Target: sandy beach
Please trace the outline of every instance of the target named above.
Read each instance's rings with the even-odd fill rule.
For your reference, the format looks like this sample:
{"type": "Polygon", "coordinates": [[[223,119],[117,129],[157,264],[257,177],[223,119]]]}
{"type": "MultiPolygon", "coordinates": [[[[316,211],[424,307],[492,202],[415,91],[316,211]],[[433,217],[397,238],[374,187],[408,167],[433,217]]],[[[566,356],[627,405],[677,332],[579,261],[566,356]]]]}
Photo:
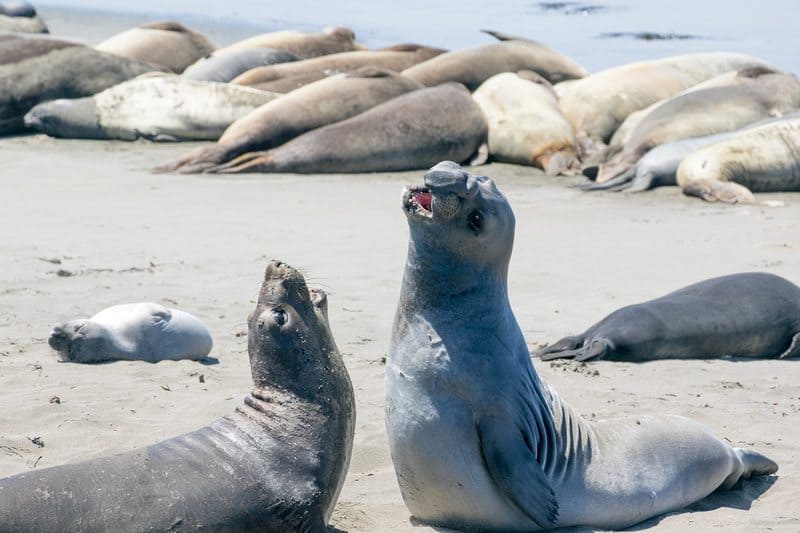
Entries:
{"type": "MultiPolygon", "coordinates": [[[[383,417],[383,365],[405,257],[408,230],[399,206],[402,184],[418,182],[422,172],[365,175],[206,177],[150,174],[148,168],[182,153],[189,145],[68,141],[30,136],[0,140],[2,160],[2,267],[0,271],[0,475],[4,476],[136,448],[197,428],[232,410],[249,390],[245,317],[253,308],[267,257],[279,257],[302,269],[313,284],[329,290],[331,325],[355,386],[358,416],[352,464],[331,525],[346,531],[417,531],[401,500],[387,448],[383,417]],[[202,317],[214,334],[216,366],[186,361],[154,364],[122,362],[92,366],[58,363],[45,341],[53,322],[91,314],[111,304],[149,300],[179,307],[202,317]],[[38,436],[45,444],[41,448],[28,439],[38,436]]],[[[588,194],[566,187],[569,180],[549,178],[530,168],[493,164],[473,170],[494,177],[515,208],[518,230],[510,274],[511,302],[531,348],[579,331],[621,305],[645,300],[706,277],[744,271],[770,271],[798,282],[800,212],[797,194],[757,195],[761,204],[746,206],[711,205],[681,195],[677,188],[665,188],[641,195],[588,194]]],[[[648,522],[656,531],[683,531],[689,526],[703,529],[797,531],[800,526],[795,495],[800,485],[800,427],[800,367],[796,361],[663,361],[638,365],[603,361],[589,365],[535,362],[536,370],[580,413],[591,418],[625,417],[632,420],[644,413],[677,413],[700,421],[734,445],[749,445],[773,457],[781,466],[777,476],[748,483],[738,490],[713,495],[692,509],[648,522]]]]}
{"type": "MultiPolygon", "coordinates": [[[[311,284],[328,290],[332,329],[351,375],[357,399],[357,423],[352,462],[331,526],[349,532],[431,530],[414,522],[402,501],[389,454],[384,423],[384,362],[404,264],[408,234],[400,207],[402,185],[419,182],[424,171],[351,175],[292,175],[202,176],[154,175],[148,170],[198,145],[58,140],[35,134],[0,139],[0,458],[0,477],[130,450],[198,428],[233,410],[250,388],[245,317],[254,307],[267,258],[279,258],[302,270],[311,284]],[[54,322],[89,316],[111,304],[152,301],[192,312],[210,326],[217,365],[186,361],[151,364],[130,361],[96,365],[60,364],[45,341],[54,322]]],[[[573,179],[549,177],[532,168],[493,163],[470,171],[492,177],[510,200],[518,222],[510,273],[510,299],[531,349],[581,331],[616,308],[655,297],[693,282],[734,272],[767,271],[800,283],[800,194],[758,194],[756,205],[714,205],[683,196],[675,186],[638,194],[589,194],[567,187],[573,179]]],[[[636,526],[662,532],[693,530],[738,531],[800,531],[800,361],[722,359],[705,361],[660,361],[645,364],[534,362],[537,372],[579,413],[592,420],[662,413],[684,415],[704,424],[732,445],[754,447],[779,463],[779,473],[709,497],[692,507],[636,526]]],[[[50,25],[62,34],[92,42],[141,21],[123,17],[102,27],[79,25],[77,15],[60,15],[50,25]]],[[[222,44],[250,31],[222,28],[215,39],[222,44]]]]}

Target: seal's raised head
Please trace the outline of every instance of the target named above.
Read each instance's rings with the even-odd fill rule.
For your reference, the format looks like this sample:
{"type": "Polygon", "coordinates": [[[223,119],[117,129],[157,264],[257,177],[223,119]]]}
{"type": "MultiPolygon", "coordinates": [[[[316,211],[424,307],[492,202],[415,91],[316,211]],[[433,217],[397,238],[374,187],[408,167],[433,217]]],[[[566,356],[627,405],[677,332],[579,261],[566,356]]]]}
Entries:
{"type": "Polygon", "coordinates": [[[282,388],[291,388],[292,392],[313,391],[313,385],[321,380],[327,380],[326,373],[337,350],[328,322],[326,293],[318,289],[309,289],[303,276],[294,268],[280,261],[273,260],[267,265],[264,279],[255,311],[249,315],[249,351],[252,376],[257,389],[280,383],[282,388]]]}
{"type": "Polygon", "coordinates": [[[490,178],[483,176],[474,176],[466,172],[456,163],[445,160],[432,168],[425,174],[422,186],[406,187],[403,194],[403,207],[408,220],[413,245],[417,254],[424,254],[424,247],[440,256],[446,254],[473,264],[507,264],[512,252],[515,220],[509,203],[490,178]]]}

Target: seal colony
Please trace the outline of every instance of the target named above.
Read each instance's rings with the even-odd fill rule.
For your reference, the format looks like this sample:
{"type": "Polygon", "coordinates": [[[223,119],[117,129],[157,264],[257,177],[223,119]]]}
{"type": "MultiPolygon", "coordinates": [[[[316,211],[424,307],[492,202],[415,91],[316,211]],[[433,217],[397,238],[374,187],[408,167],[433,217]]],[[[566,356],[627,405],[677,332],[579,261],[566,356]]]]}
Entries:
{"type": "Polygon", "coordinates": [[[625,420],[587,421],[574,413],[535,373],[527,346],[508,302],[507,273],[513,244],[515,220],[509,203],[489,177],[469,175],[453,162],[441,162],[424,175],[422,186],[405,188],[402,201],[410,233],[407,259],[386,367],[386,422],[391,454],[404,502],[415,517],[436,526],[472,530],[526,531],[580,525],[603,528],[625,528],[657,515],[682,508],[716,490],[729,489],[741,479],[777,472],[777,464],[754,450],[731,447],[691,420],[676,416],[639,416],[636,423],[625,420]]]}
{"type": "Polygon", "coordinates": [[[355,417],[352,385],[328,325],[326,295],[323,291],[308,288],[302,275],[287,264],[272,260],[267,267],[255,310],[248,318],[248,346],[253,390],[232,413],[199,430],[124,454],[23,473],[0,481],[0,529],[17,533],[47,531],[103,531],[121,528],[133,531],[209,530],[214,531],[325,531],[350,463],[355,417]]]}

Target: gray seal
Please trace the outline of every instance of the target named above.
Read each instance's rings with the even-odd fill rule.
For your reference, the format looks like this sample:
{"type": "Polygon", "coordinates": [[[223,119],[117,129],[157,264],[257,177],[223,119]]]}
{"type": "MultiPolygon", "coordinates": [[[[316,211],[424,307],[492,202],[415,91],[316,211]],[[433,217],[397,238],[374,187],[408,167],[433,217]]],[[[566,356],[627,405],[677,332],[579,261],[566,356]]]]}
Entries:
{"type": "Polygon", "coordinates": [[[622,308],[612,313],[579,335],[567,337],[534,354],[544,360],[560,358],[574,358],[580,361],[599,358],[614,360],[641,361],[668,358],[705,358],[729,356],[786,358],[800,356],[800,288],[784,278],[769,273],[741,273],[706,280],[693,284],[656,299],[622,308]]]}
{"type": "Polygon", "coordinates": [[[201,360],[207,357],[212,347],[212,337],[207,327],[196,317],[184,311],[168,308],[157,303],[141,303],[116,305],[105,309],[88,319],[76,319],[55,325],[47,342],[57,352],[61,362],[93,363],[115,360],[137,360],[149,362],[185,359],[201,360]]]}
{"type": "Polygon", "coordinates": [[[28,472],[0,480],[0,530],[20,533],[50,531],[287,531],[324,532],[349,467],[355,419],[354,397],[350,380],[328,325],[326,297],[322,291],[309,290],[302,276],[290,266],[274,261],[268,265],[256,308],[249,316],[248,350],[254,389],[233,412],[199,430],[120,455],[28,472]]]}
{"type": "Polygon", "coordinates": [[[404,501],[415,517],[427,523],[456,529],[524,531],[581,525],[602,528],[624,528],[660,514],[680,509],[720,489],[730,488],[741,478],[776,472],[777,464],[755,451],[731,447],[699,424],[678,416],[637,416],[637,422],[620,418],[592,423],[578,416],[536,375],[525,341],[508,301],[507,272],[513,245],[515,218],[508,202],[490,178],[469,175],[453,162],[442,162],[426,173],[422,185],[405,189],[402,200],[410,234],[407,259],[386,367],[386,421],[391,454],[404,501]]]}
{"type": "Polygon", "coordinates": [[[244,72],[257,67],[295,61],[300,60],[298,56],[287,51],[269,48],[244,48],[214,55],[198,60],[183,71],[182,76],[189,79],[200,81],[228,82],[244,72]]]}

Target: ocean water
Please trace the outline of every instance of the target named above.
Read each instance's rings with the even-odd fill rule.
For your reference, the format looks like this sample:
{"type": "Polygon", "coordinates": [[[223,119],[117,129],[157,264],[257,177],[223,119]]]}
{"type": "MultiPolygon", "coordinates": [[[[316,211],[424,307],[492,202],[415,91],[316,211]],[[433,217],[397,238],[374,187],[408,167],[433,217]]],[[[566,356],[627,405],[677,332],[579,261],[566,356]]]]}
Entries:
{"type": "MultiPolygon", "coordinates": [[[[104,17],[117,22],[106,26],[108,36],[125,20],[152,20],[170,18],[205,30],[221,44],[243,34],[282,29],[319,29],[333,24],[353,28],[359,41],[369,47],[412,42],[453,49],[493,42],[478,30],[485,28],[536,39],[570,56],[591,71],[639,60],[700,51],[735,51],[756,55],[785,70],[800,74],[800,33],[795,18],[800,10],[799,0],[761,0],[757,2],[736,2],[728,0],[636,0],[606,2],[602,0],[529,2],[505,0],[465,0],[460,2],[427,0],[324,1],[296,0],[282,2],[257,0],[146,0],[137,2],[117,0],[48,0],[36,4],[45,17],[49,11],[74,19],[104,17]],[[635,35],[643,32],[670,37],[665,39],[644,39],[635,35]]],[[[103,31],[102,22],[94,25],[92,35],[103,31]]]]}

